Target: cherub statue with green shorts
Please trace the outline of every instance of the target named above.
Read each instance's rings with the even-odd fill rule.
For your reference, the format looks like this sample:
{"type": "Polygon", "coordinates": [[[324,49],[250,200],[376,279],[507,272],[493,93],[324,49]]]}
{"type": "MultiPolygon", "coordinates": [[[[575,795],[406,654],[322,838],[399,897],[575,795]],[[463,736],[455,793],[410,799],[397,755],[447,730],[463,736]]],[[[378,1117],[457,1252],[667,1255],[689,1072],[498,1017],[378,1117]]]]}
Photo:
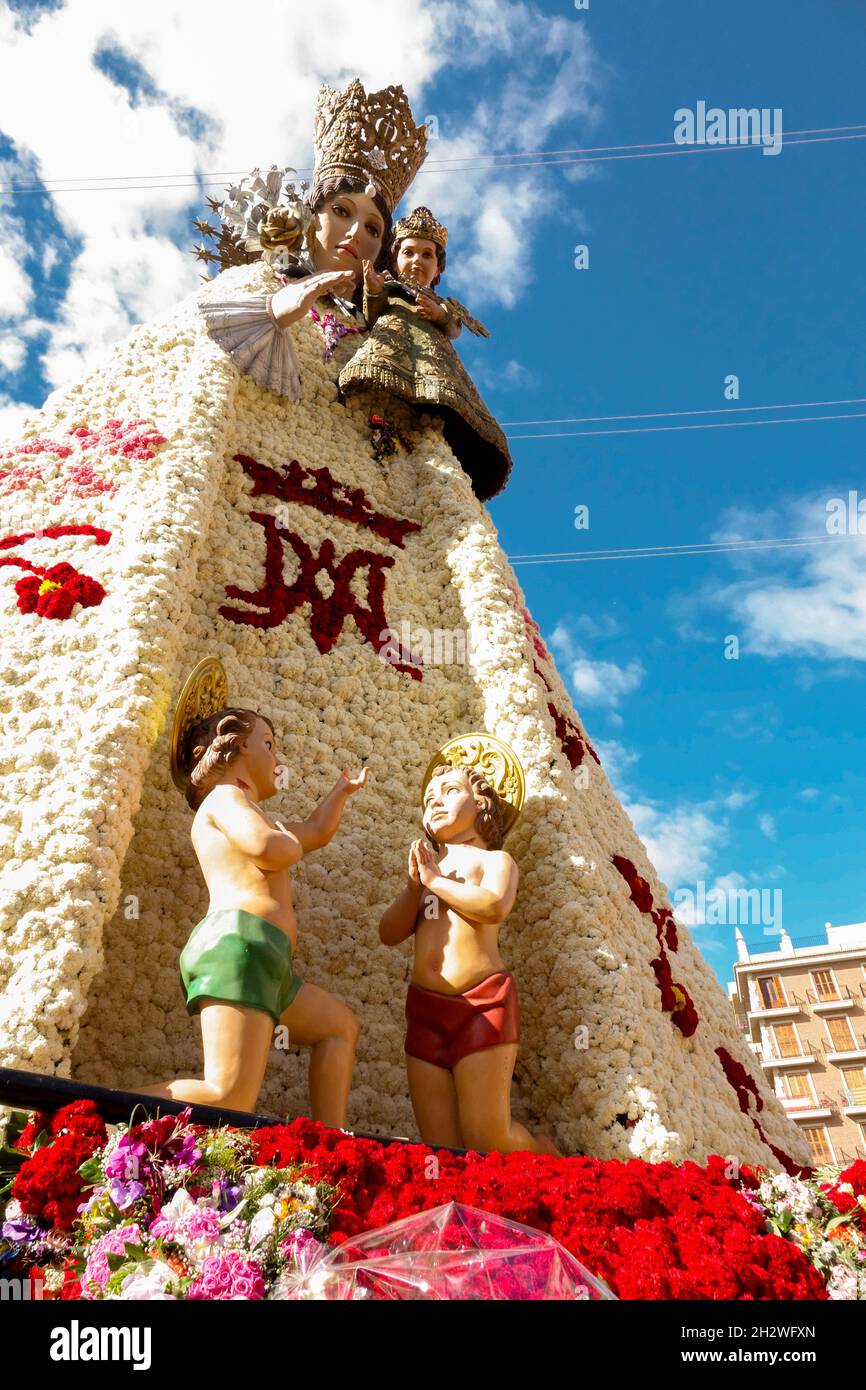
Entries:
{"type": "Polygon", "coordinates": [[[298,934],[288,871],[306,854],[327,844],[338,830],[347,800],[365,784],[367,769],[352,779],[343,772],[333,788],[306,821],[291,823],[266,813],[259,804],[277,793],[280,767],[272,723],[254,710],[229,705],[226,675],[219,661],[208,658],[197,666],[185,685],[175,714],[171,753],[173,776],[195,814],[190,835],[210,895],[209,912],[195,927],[180,955],[180,972],[188,1013],[200,1015],[204,1055],[204,1079],[184,1078],[136,1089],[143,1094],[251,1111],[257,1103],[276,1026],[285,1025],[291,1042],[312,1047],[309,1080],[312,1117],[334,1127],[345,1127],[359,1025],[354,1012],[325,990],[299,978],[293,970],[293,954],[298,934]]]}

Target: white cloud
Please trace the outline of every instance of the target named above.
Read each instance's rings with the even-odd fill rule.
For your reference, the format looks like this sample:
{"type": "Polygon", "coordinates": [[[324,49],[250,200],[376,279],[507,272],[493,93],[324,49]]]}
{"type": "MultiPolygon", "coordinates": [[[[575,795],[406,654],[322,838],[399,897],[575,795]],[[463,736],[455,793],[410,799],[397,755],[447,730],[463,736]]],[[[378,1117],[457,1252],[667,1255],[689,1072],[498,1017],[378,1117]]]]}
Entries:
{"type": "Polygon", "coordinates": [[[0,210],[0,319],[14,319],[24,314],[30,306],[33,296],[32,283],[23,263],[28,250],[22,223],[4,210],[0,210]]]}
{"type": "Polygon", "coordinates": [[[758,825],[761,833],[771,840],[775,840],[777,832],[775,818],[769,814],[761,814],[758,819],[758,825]]]}
{"type": "Polygon", "coordinates": [[[559,623],[550,638],[550,646],[560,653],[567,667],[567,672],[579,703],[604,706],[614,710],[624,698],[639,686],[645,673],[642,663],[638,660],[629,661],[624,667],[614,662],[593,660],[583,652],[564,623],[559,623]]]}
{"type": "Polygon", "coordinates": [[[9,334],[0,336],[0,369],[11,375],[18,372],[26,359],[27,352],[25,344],[20,337],[9,334]]]}
{"type": "MultiPolygon", "coordinates": [[[[461,62],[486,61],[492,53],[509,64],[509,78],[493,96],[481,99],[458,128],[439,112],[440,132],[409,198],[412,206],[428,204],[470,250],[450,259],[445,271],[449,283],[475,303],[491,300],[510,307],[532,278],[530,248],[532,225],[562,202],[554,176],[507,157],[510,150],[520,153],[542,151],[560,122],[580,120],[584,129],[592,127],[599,115],[592,96],[603,71],[586,28],[564,18],[551,18],[524,4],[497,4],[481,0],[473,6],[436,5],[437,16],[448,17],[439,39],[459,39],[461,62]],[[479,159],[501,168],[478,170],[479,159]],[[506,156],[493,162],[490,155],[506,156]]],[[[593,165],[570,165],[574,179],[594,177],[593,165]]],[[[580,216],[570,208],[573,223],[580,216]]]]}
{"type": "Polygon", "coordinates": [[[628,749],[618,740],[595,739],[594,744],[605,772],[609,779],[614,783],[623,777],[628,768],[639,760],[640,754],[628,749]]]}
{"type": "MultiPolygon", "coordinates": [[[[676,919],[691,928],[704,926],[706,913],[696,889],[690,886],[688,892],[683,892],[676,902],[675,913],[676,919]]],[[[717,902],[723,899],[727,902],[727,893],[746,886],[747,880],[742,874],[735,872],[715,876],[711,883],[705,883],[703,903],[708,899],[717,902]]]]}
{"type": "Polygon", "coordinates": [[[0,393],[0,441],[11,439],[16,435],[21,424],[27,416],[35,412],[34,406],[12,401],[8,396],[0,393]]]}
{"type": "Polygon", "coordinates": [[[820,795],[819,789],[812,787],[807,787],[802,789],[798,794],[801,799],[806,800],[812,800],[820,795]]]}
{"type": "Polygon", "coordinates": [[[488,364],[481,357],[471,365],[472,377],[480,387],[492,390],[505,390],[517,387],[525,390],[534,387],[537,383],[536,375],[523,363],[515,359],[509,359],[504,365],[493,367],[488,364]]]}
{"type": "MultiPolygon", "coordinates": [[[[679,613],[693,613],[702,605],[727,609],[726,622],[740,638],[742,652],[771,656],[807,656],[825,662],[866,661],[866,535],[849,534],[833,538],[827,529],[827,503],[833,495],[846,499],[848,488],[828,486],[823,492],[783,500],[777,509],[753,513],[734,508],[727,510],[713,540],[795,537],[818,538],[816,545],[799,548],[778,548],[732,553],[726,557],[739,577],[729,584],[705,587],[673,600],[671,608],[679,613]]],[[[806,688],[814,681],[814,674],[803,668],[794,678],[806,688]]],[[[845,675],[845,666],[840,666],[827,674],[845,675]]]]}
{"type": "MultiPolygon", "coordinates": [[[[456,140],[432,142],[428,158],[506,148],[536,148],[563,117],[595,117],[588,94],[598,64],[582,25],[544,16],[525,4],[426,4],[419,0],[379,0],[375,7],[322,0],[297,15],[278,0],[250,0],[228,27],[217,13],[204,23],[200,7],[167,0],[119,8],[114,0],[71,0],[25,25],[12,11],[0,8],[4,76],[0,89],[0,129],[18,149],[19,163],[5,173],[51,180],[221,173],[208,192],[218,193],[231,174],[274,163],[309,170],[316,94],[322,80],[338,87],[357,74],[369,91],[399,80],[406,88],[417,120],[430,115],[425,90],[444,64],[476,66],[501,57],[513,63],[517,74],[491,103],[478,103],[456,140]],[[94,55],[112,47],[133,58],[149,80],[135,98],[94,65],[94,55]]],[[[44,357],[45,378],[54,386],[86,367],[142,317],[154,315],[197,286],[200,267],[188,253],[194,238],[189,218],[203,209],[204,197],[193,186],[129,191],[56,192],[42,203],[63,228],[34,250],[46,273],[62,259],[71,261],[70,284],[59,305],[34,305],[49,321],[44,357]]],[[[430,176],[430,200],[441,216],[458,215],[453,244],[464,244],[452,284],[472,282],[474,303],[487,296],[511,304],[525,281],[531,230],[550,191],[546,176],[533,172],[489,178],[476,172],[430,176]]],[[[21,245],[4,236],[0,273],[0,308],[13,318],[31,311],[32,284],[22,268],[21,245]]]]}
{"type": "Polygon", "coordinates": [[[736,789],[723,798],[723,802],[726,808],[733,811],[739,809],[750,801],[756,796],[756,792],[744,792],[736,789]]]}
{"type": "Polygon", "coordinates": [[[727,825],[714,818],[715,804],[682,802],[672,807],[637,801],[624,801],[624,807],[646,848],[648,856],[660,877],[667,884],[692,883],[708,874],[715,852],[727,839],[727,825]]]}

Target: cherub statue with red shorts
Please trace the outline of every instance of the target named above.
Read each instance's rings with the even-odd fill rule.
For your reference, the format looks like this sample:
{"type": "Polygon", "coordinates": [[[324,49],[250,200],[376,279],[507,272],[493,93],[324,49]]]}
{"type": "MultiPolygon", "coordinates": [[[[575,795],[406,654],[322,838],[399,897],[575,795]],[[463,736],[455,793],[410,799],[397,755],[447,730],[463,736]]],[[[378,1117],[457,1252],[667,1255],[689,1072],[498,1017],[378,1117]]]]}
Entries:
{"type": "Polygon", "coordinates": [[[308,819],[292,824],[265,812],[260,805],[278,791],[280,769],[272,721],[253,710],[229,704],[226,674],[217,658],[205,658],[189,676],[177,706],[171,740],[172,776],[195,813],[190,834],[210,896],[209,912],[194,928],[180,955],[180,976],[188,1013],[200,1015],[205,1075],[136,1088],[142,1094],[253,1111],[263,1080],[276,1025],[285,1025],[290,1042],[312,1047],[309,1078],[312,1117],[334,1127],[345,1127],[359,1025],[353,1011],[330,993],[297,977],[292,960],[298,934],[288,872],[304,855],[327,844],[338,829],[347,800],[365,784],[366,768],[354,779],[344,774],[308,819]]]}
{"type": "Polygon", "coordinates": [[[394,946],[414,935],[414,966],[406,1003],[407,1030],[405,1045],[410,1095],[423,1142],[470,1149],[560,1153],[548,1137],[530,1132],[511,1118],[510,1091],[520,1036],[517,988],[499,953],[498,934],[514,903],[519,873],[513,858],[500,847],[523,801],[523,771],[511,748],[489,735],[475,733],[455,739],[433,757],[424,780],[423,826],[430,844],[416,839],[409,850],[407,885],[380,918],[379,933],[383,943],[394,946]]]}

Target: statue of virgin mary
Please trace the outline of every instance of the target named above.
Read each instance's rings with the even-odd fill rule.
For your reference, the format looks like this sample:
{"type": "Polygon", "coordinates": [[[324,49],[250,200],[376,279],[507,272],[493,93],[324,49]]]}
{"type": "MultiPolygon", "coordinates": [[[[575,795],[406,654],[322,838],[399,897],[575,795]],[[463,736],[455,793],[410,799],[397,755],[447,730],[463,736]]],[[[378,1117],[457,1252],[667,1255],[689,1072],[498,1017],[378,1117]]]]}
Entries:
{"type": "MultiPolygon", "coordinates": [[[[190,841],[190,810],[170,780],[170,715],[189,671],[205,656],[220,658],[237,701],[271,718],[288,772],[277,814],[303,819],[347,766],[369,765],[367,787],[331,844],[297,868],[298,974],[339,994],[362,1021],[349,1124],[382,1134],[415,1135],[402,1051],[409,953],[381,945],[375,925],[404,880],[423,775],[433,753],[465,730],[486,730],[512,747],[525,772],[525,809],[506,846],[520,867],[520,890],[502,942],[520,987],[522,1031],[513,1105],[517,1119],[550,1133],[563,1152],[678,1160],[730,1152],[751,1163],[808,1162],[808,1147],[765,1081],[713,972],[671,913],[666,891],[609,782],[540,635],[482,500],[502,487],[508,467],[475,472],[450,446],[443,413],[391,394],[382,407],[398,452],[381,461],[382,418],[364,392],[341,392],[339,375],[366,341],[359,270],[362,260],[385,265],[392,217],[424,158],[426,135],[399,86],[368,94],[359,81],[319,93],[312,188],[291,188],[279,171],[229,191],[218,232],[222,272],[165,315],[140,325],[91,372],[52,395],[22,436],[2,449],[0,488],[8,516],[0,542],[0,865],[0,1063],[131,1089],[157,1076],[198,1073],[201,1055],[178,986],[178,953],[208,906],[190,841]]],[[[278,1116],[305,1112],[305,1076],[290,1043],[273,1049],[258,1107],[278,1116]]]]}

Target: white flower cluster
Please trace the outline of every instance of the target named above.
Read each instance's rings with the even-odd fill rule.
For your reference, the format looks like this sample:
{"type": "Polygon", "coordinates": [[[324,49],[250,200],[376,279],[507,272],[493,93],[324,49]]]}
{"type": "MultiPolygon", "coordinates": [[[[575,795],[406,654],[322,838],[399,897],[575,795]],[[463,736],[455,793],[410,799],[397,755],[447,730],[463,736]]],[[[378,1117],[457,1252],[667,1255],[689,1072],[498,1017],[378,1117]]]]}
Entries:
{"type": "MultiPolygon", "coordinates": [[[[411,447],[378,463],[372,455],[368,398],[337,399],[336,377],[359,341],[345,336],[326,364],[321,329],[308,318],[291,329],[302,376],[302,401],[295,405],[237,375],[187,301],[167,320],[138,330],[104,367],[54,406],[58,421],[137,413],[169,438],[152,463],[115,476],[119,492],[87,502],[87,519],[115,525],[122,536],[94,557],[84,544],[73,551],[110,592],[104,603],[64,623],[14,613],[11,578],[2,579],[7,714],[14,718],[0,813],[14,891],[2,961],[7,1063],[66,1070],[83,1080],[131,1087],[201,1069],[199,1030],[186,1014],[178,976],[178,953],[208,904],[189,838],[190,812],[169,779],[167,734],[172,702],[194,662],[217,654],[227,669],[232,700],[270,715],[290,777],[279,807],[293,818],[307,816],[344,768],[370,767],[368,785],[349,803],[337,837],[294,871],[299,974],[342,997],[363,1021],[349,1123],[362,1131],[415,1134],[401,1047],[411,946],[390,950],[379,943],[376,922],[404,879],[408,844],[420,831],[420,779],[433,751],[457,732],[484,727],[511,743],[526,768],[528,802],[507,844],[522,872],[517,905],[503,932],[503,955],[516,976],[523,1016],[514,1111],[551,1132],[564,1149],[603,1156],[702,1161],[711,1152],[779,1167],[740,1105],[713,1049],[723,1045],[754,1079],[765,1102],[759,1120],[769,1139],[802,1163],[809,1152],[743,1046],[725,995],[684,929],[672,964],[701,1017],[696,1034],[686,1040],[663,1011],[650,962],[657,953],[654,923],[633,904],[610,855],[630,857],[662,905],[667,897],[602,769],[588,757],[588,786],[577,787],[547,705],[582,727],[553,665],[543,667],[552,695],[537,678],[521,609],[526,604],[488,516],[443,437],[440,421],[380,398],[375,408],[412,434],[411,447]],[[330,540],[337,561],[357,550],[388,558],[383,604],[388,628],[466,633],[465,659],[428,665],[420,681],[382,660],[351,614],[316,644],[311,603],[296,594],[271,627],[231,621],[224,610],[265,615],[265,531],[249,513],[269,513],[316,554],[330,540]],[[371,528],[301,503],[256,495],[236,453],[277,471],[294,459],[363,491],[370,510],[420,523],[401,549],[371,528]],[[230,599],[227,585],[252,597],[230,599]]],[[[275,1048],[257,1108],[280,1116],[307,1111],[306,1062],[275,1048]]],[[[262,264],[227,271],[199,295],[266,293],[277,284],[262,264]]],[[[333,582],[321,569],[315,611],[327,626],[333,582]]],[[[371,607],[364,562],[349,585],[359,610],[371,607]]],[[[300,560],[284,538],[283,585],[295,584],[300,560]]]]}

